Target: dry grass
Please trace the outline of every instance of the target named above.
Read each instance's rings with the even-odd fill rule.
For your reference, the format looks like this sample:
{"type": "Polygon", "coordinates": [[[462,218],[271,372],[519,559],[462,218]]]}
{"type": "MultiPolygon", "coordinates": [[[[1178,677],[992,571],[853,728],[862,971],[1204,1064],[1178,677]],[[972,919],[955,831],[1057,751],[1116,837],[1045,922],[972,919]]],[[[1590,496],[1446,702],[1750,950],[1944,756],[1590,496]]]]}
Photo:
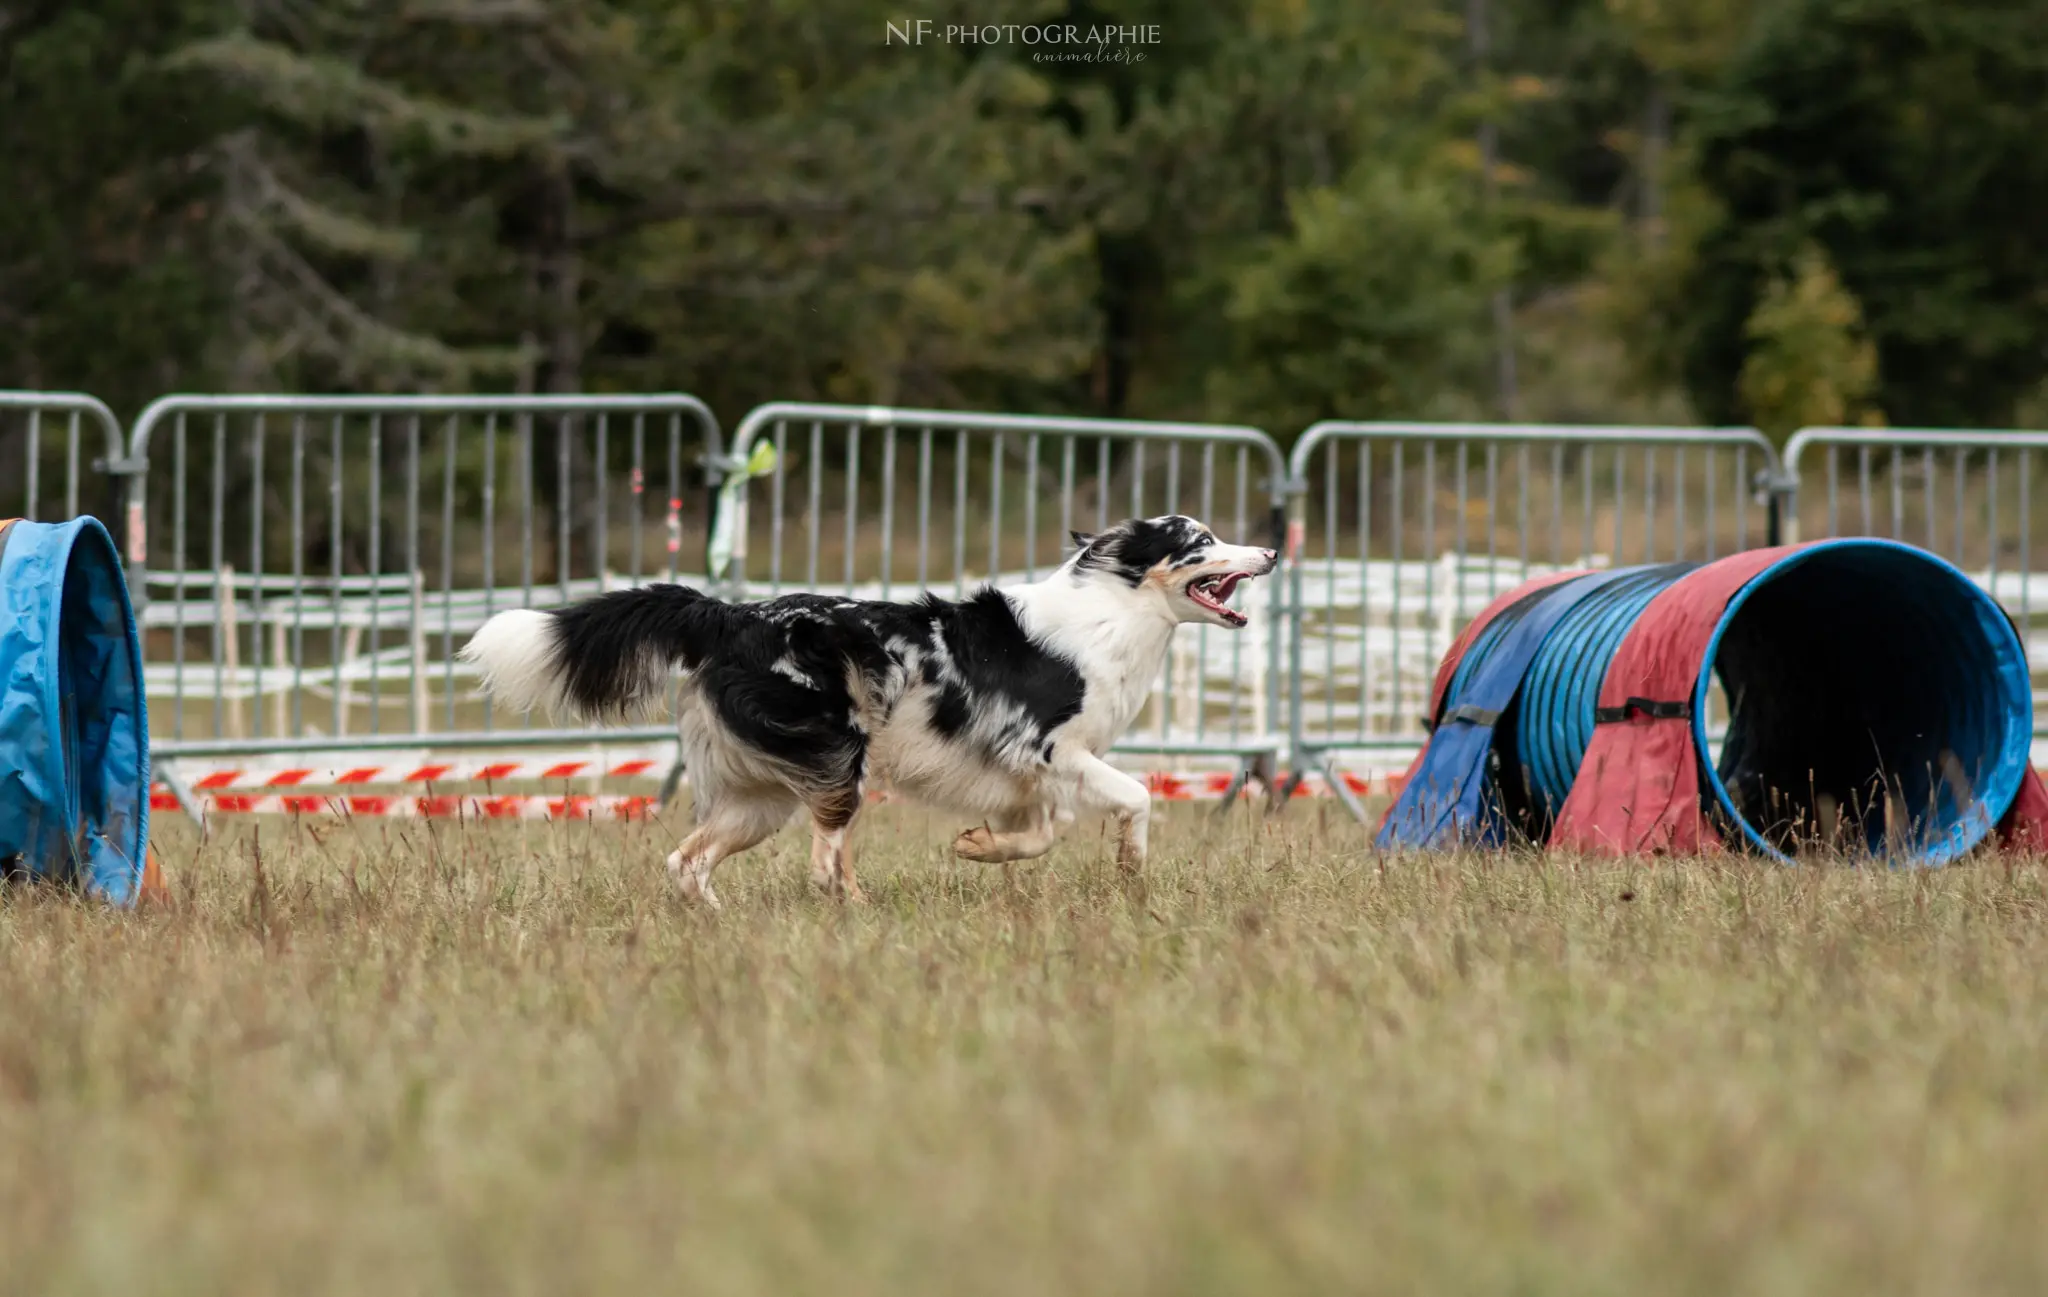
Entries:
{"type": "Polygon", "coordinates": [[[1125,891],[1087,836],[1033,868],[966,867],[942,856],[945,824],[900,811],[871,823],[861,870],[874,903],[847,912],[807,893],[802,840],[791,834],[721,873],[722,917],[682,910],[663,893],[660,829],[358,825],[315,839],[280,825],[197,849],[164,826],[175,908],[124,917],[31,889],[0,904],[0,1292],[413,1293],[1392,1292],[1646,1293],[2033,1292],[2048,1282],[2038,1205],[2048,1196],[2047,868],[1986,862],[1926,875],[1694,862],[1640,868],[1515,858],[1376,860],[1355,830],[1298,810],[1281,828],[1170,816],[1143,893],[1125,891]]]}

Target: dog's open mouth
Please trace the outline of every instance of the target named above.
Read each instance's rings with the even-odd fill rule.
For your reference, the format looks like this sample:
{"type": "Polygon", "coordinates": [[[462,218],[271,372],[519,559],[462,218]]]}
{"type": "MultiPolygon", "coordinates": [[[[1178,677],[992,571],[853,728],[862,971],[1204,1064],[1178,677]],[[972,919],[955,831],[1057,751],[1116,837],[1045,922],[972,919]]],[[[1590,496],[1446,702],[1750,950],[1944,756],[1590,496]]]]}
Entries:
{"type": "Polygon", "coordinates": [[[1232,626],[1241,627],[1248,624],[1248,618],[1243,614],[1225,605],[1239,583],[1249,578],[1250,574],[1241,572],[1230,572],[1192,582],[1187,588],[1188,597],[1197,604],[1216,613],[1232,626]]]}

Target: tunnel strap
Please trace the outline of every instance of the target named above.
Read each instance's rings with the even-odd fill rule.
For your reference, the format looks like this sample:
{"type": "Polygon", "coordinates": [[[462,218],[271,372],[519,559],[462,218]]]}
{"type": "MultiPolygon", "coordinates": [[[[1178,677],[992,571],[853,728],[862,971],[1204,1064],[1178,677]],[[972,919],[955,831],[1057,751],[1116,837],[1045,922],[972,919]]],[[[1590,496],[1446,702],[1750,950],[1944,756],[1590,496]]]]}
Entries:
{"type": "Polygon", "coordinates": [[[1690,700],[1659,701],[1632,696],[1619,706],[1595,708],[1595,724],[1608,724],[1626,721],[1633,714],[1640,714],[1653,719],[1690,719],[1693,713],[1690,700]]]}
{"type": "Polygon", "coordinates": [[[1444,713],[1440,724],[1447,724],[1459,722],[1489,726],[1497,724],[1503,713],[1501,709],[1485,707],[1477,704],[1467,703],[1450,708],[1444,713]]]}

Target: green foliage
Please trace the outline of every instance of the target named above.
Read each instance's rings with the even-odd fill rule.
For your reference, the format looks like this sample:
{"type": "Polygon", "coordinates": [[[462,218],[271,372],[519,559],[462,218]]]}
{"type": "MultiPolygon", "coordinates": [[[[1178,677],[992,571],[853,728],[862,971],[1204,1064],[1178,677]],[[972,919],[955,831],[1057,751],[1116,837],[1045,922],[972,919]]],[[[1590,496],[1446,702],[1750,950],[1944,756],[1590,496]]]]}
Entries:
{"type": "MultiPolygon", "coordinates": [[[[1467,292],[1477,248],[1501,236],[1483,213],[1477,169],[1455,147],[1468,138],[1478,99],[1458,67],[1460,26],[1441,4],[1405,0],[1372,8],[1305,2],[1224,6],[1238,21],[1138,96],[1127,129],[1096,135],[1105,359],[1098,397],[1115,410],[1248,421],[1291,436],[1302,414],[1368,391],[1380,400],[1392,353],[1442,352],[1399,382],[1403,391],[1429,401],[1454,400],[1479,377],[1468,360],[1486,346],[1484,298],[1467,292]],[[1451,299],[1420,301],[1440,283],[1458,288],[1451,299]],[[1439,266],[1405,265],[1402,257],[1441,258],[1439,266]],[[1429,228],[1438,218],[1462,223],[1462,228],[1429,228]]],[[[1160,20],[1178,32],[1196,5],[1185,3],[1160,20]]]]}
{"type": "Polygon", "coordinates": [[[1689,382],[1703,409],[1728,412],[1745,359],[1747,325],[1773,269],[1810,241],[1823,249],[1861,306],[1880,361],[1882,406],[1900,422],[1937,425],[2002,424],[2044,372],[2042,340],[2048,333],[2048,241],[2040,237],[2048,193],[2048,26],[2039,7],[1983,0],[1927,5],[1908,0],[1805,0],[1771,10],[1698,114],[1701,172],[1725,214],[1702,240],[1687,340],[1689,382]]]}
{"type": "Polygon", "coordinates": [[[1876,421],[1876,412],[1863,406],[1878,381],[1875,349],[1864,336],[1861,310],[1818,249],[1808,248],[1800,253],[1787,273],[1772,277],[1744,329],[1749,346],[1738,386],[1751,423],[1781,441],[1802,426],[1831,426],[1876,421]]]}
{"type": "Polygon", "coordinates": [[[1453,180],[1362,169],[1342,186],[1308,192],[1294,201],[1291,235],[1268,240],[1231,276],[1227,315],[1238,348],[1233,363],[1213,376],[1220,407],[1259,411],[1272,426],[1293,430],[1321,418],[1424,417],[1441,414],[1474,415],[1445,394],[1471,390],[1488,353],[1486,336],[1473,327],[1493,289],[1508,282],[1514,267],[1514,246],[1474,217],[1475,189],[1453,180]]]}
{"type": "Polygon", "coordinates": [[[208,73],[219,85],[247,89],[263,106],[314,132],[362,130],[376,136],[414,137],[426,152],[451,157],[508,157],[539,149],[553,141],[558,131],[547,121],[504,118],[416,97],[335,56],[303,54],[283,45],[236,33],[184,46],[164,61],[166,69],[208,73]]]}
{"type": "Polygon", "coordinates": [[[1723,219],[1717,200],[1697,178],[1690,145],[1681,145],[1668,161],[1668,176],[1656,221],[1642,223],[1634,237],[1616,240],[1602,251],[1594,278],[1594,311],[1612,336],[1624,341],[1625,364],[1618,380],[1624,390],[1640,393],[1678,390],[1683,384],[1687,360],[1685,341],[1697,308],[1695,302],[1701,239],[1723,219]]]}
{"type": "Polygon", "coordinates": [[[224,294],[208,232],[210,192],[193,174],[191,153],[223,117],[216,99],[155,75],[145,53],[186,39],[218,17],[211,0],[104,0],[93,5],[0,5],[0,385],[86,388],[129,403],[204,378],[209,326],[224,294]]]}
{"type": "Polygon", "coordinates": [[[945,0],[915,14],[867,0],[725,4],[707,0],[93,0],[0,0],[0,384],[90,388],[128,409],[164,389],[691,389],[730,412],[776,397],[1248,420],[1286,436],[1317,415],[1481,414],[1497,408],[1495,293],[1508,294],[1525,412],[1596,420],[1637,417],[1802,418],[1808,390],[1922,423],[2003,422],[2048,379],[2048,240],[2048,31],[2035,7],[1908,0],[1387,0],[945,0]],[[1128,62],[1047,62],[1025,43],[891,42],[887,27],[921,16],[933,24],[1110,26],[1156,30],[1128,62]],[[1790,267],[1809,245],[1826,258],[1880,363],[1863,391],[1783,314],[1816,309],[1790,267]]]}
{"type": "MultiPolygon", "coordinates": [[[[798,107],[749,104],[719,122],[688,177],[641,205],[646,218],[621,240],[611,354],[597,357],[610,382],[626,386],[690,386],[723,405],[740,408],[771,396],[929,404],[1039,403],[1081,380],[1092,360],[1093,229],[1066,209],[1063,193],[1084,174],[1083,144],[1048,112],[1052,94],[1044,78],[1013,62],[993,58],[958,64],[951,53],[897,48],[890,56],[856,68],[820,69],[830,77],[803,89],[798,107]]],[[[805,29],[794,22],[786,33],[749,28],[748,40],[789,40],[796,58],[805,29]]]]}

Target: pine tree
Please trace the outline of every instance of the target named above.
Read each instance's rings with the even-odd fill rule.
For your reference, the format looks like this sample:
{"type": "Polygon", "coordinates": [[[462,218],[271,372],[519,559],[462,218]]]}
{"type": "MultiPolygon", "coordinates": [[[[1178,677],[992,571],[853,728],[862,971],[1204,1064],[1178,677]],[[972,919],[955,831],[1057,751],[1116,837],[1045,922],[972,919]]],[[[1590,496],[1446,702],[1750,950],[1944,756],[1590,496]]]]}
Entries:
{"type": "Polygon", "coordinates": [[[270,0],[254,9],[247,28],[190,42],[167,57],[165,67],[229,92],[244,107],[243,119],[211,140],[202,155],[218,186],[217,250],[230,304],[218,367],[233,387],[455,388],[508,379],[533,361],[516,338],[463,340],[474,321],[449,319],[443,305],[476,263],[502,269],[503,259],[464,207],[490,195],[491,182],[560,148],[561,126],[541,116],[447,101],[407,85],[407,75],[440,15],[362,2],[321,6],[270,0]]]}

